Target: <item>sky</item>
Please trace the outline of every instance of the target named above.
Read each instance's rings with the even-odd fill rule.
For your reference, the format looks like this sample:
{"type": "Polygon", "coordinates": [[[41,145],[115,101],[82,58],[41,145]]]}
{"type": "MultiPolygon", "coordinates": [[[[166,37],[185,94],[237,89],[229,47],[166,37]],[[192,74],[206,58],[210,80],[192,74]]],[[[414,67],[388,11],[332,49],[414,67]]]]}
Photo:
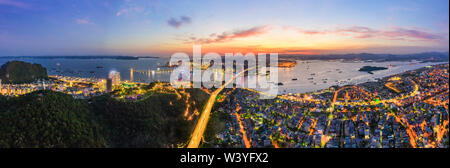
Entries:
{"type": "Polygon", "coordinates": [[[449,52],[449,0],[277,0],[108,0],[0,0],[0,56],[17,56],[112,55],[149,56],[167,57],[177,52],[192,52],[193,44],[202,46],[202,52],[233,53],[240,52],[245,54],[249,52],[260,53],[276,52],[280,54],[336,54],[369,52],[370,53],[382,53],[403,54],[434,51],[449,52]]]}

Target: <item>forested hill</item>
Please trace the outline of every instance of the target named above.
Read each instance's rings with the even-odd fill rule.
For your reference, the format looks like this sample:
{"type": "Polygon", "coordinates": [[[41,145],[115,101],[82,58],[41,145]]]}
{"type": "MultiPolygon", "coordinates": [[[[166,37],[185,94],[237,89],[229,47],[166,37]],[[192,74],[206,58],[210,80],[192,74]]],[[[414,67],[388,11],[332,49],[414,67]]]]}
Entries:
{"type": "MultiPolygon", "coordinates": [[[[107,94],[95,97],[89,100],[81,99],[74,99],[71,95],[47,90],[42,90],[15,97],[5,97],[0,95],[0,148],[40,148],[105,147],[177,147],[178,144],[187,142],[194,125],[192,121],[186,120],[183,116],[186,109],[186,99],[171,93],[150,93],[145,99],[137,101],[124,101],[113,98],[107,94]]],[[[202,107],[207,99],[207,94],[200,90],[190,91],[195,99],[187,102],[197,101],[197,104],[190,104],[192,108],[196,105],[202,107]]]]}
{"type": "Polygon", "coordinates": [[[39,91],[7,100],[0,97],[1,104],[0,109],[0,148],[46,148],[101,147],[106,147],[106,143],[101,133],[101,128],[96,122],[90,110],[87,102],[83,100],[79,100],[72,98],[72,96],[61,93],[49,91],[39,91]]]}
{"type": "Polygon", "coordinates": [[[26,62],[18,61],[13,61],[3,64],[0,68],[0,78],[2,83],[10,83],[14,84],[29,83],[33,82],[39,79],[43,79],[48,77],[46,68],[39,64],[31,64],[26,62]]]}

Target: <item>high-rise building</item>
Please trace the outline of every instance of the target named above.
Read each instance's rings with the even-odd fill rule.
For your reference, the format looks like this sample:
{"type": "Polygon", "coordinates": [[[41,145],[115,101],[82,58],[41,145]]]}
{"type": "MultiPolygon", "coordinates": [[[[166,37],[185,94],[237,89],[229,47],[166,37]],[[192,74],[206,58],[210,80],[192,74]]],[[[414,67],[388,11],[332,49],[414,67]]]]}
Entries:
{"type": "Polygon", "coordinates": [[[112,85],[120,85],[121,82],[120,79],[121,81],[120,77],[120,73],[116,71],[110,71],[109,75],[109,79],[113,80],[112,81],[112,85]]]}
{"type": "Polygon", "coordinates": [[[134,69],[132,68],[130,68],[130,79],[131,83],[134,79],[133,80],[134,73],[134,69]]]}
{"type": "Polygon", "coordinates": [[[107,92],[112,92],[112,79],[107,79],[106,84],[106,88],[107,92]]]}

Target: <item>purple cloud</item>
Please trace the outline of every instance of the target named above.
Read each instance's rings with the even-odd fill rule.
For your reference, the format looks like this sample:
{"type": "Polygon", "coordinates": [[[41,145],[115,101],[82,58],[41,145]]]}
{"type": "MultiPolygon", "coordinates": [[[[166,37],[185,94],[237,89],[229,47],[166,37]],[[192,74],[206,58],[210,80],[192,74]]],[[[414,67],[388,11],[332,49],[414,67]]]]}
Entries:
{"type": "Polygon", "coordinates": [[[116,16],[119,16],[134,12],[138,13],[143,12],[144,9],[140,7],[129,7],[131,8],[126,8],[122,9],[117,12],[116,11],[116,16]]]}
{"type": "Polygon", "coordinates": [[[26,3],[15,1],[17,0],[0,0],[0,5],[4,5],[16,7],[21,8],[28,8],[30,5],[26,3]]]}
{"type": "Polygon", "coordinates": [[[178,28],[183,25],[186,24],[192,23],[191,22],[191,18],[186,16],[181,16],[180,19],[172,18],[167,21],[168,25],[174,27],[174,28],[178,28]]]}
{"type": "Polygon", "coordinates": [[[393,38],[412,38],[420,40],[440,40],[444,39],[444,37],[426,32],[412,29],[410,29],[396,28],[396,29],[391,31],[387,31],[381,32],[382,35],[386,37],[393,38]]]}
{"type": "Polygon", "coordinates": [[[300,33],[310,35],[336,34],[344,36],[351,36],[355,38],[374,38],[378,37],[387,39],[392,40],[417,40],[426,41],[441,40],[445,37],[434,34],[420,30],[413,29],[397,28],[389,30],[378,30],[367,27],[359,26],[353,26],[353,27],[334,29],[336,30],[315,31],[299,29],[295,29],[300,33]]]}
{"type": "Polygon", "coordinates": [[[86,25],[95,24],[91,22],[87,19],[77,19],[75,20],[77,24],[82,24],[86,25]]]}

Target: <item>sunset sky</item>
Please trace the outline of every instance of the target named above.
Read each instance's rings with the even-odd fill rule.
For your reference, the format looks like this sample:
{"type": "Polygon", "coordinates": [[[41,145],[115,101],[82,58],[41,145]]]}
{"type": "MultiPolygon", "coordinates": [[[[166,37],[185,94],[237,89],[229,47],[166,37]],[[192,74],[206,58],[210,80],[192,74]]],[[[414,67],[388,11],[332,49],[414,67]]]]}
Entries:
{"type": "Polygon", "coordinates": [[[204,52],[277,52],[281,54],[316,54],[369,52],[374,53],[391,53],[398,54],[435,51],[449,52],[449,0],[296,0],[256,0],[252,1],[234,0],[181,0],[177,1],[165,0],[0,0],[0,56],[45,55],[143,55],[167,57],[176,52],[191,52],[193,44],[201,44],[204,52]]]}

